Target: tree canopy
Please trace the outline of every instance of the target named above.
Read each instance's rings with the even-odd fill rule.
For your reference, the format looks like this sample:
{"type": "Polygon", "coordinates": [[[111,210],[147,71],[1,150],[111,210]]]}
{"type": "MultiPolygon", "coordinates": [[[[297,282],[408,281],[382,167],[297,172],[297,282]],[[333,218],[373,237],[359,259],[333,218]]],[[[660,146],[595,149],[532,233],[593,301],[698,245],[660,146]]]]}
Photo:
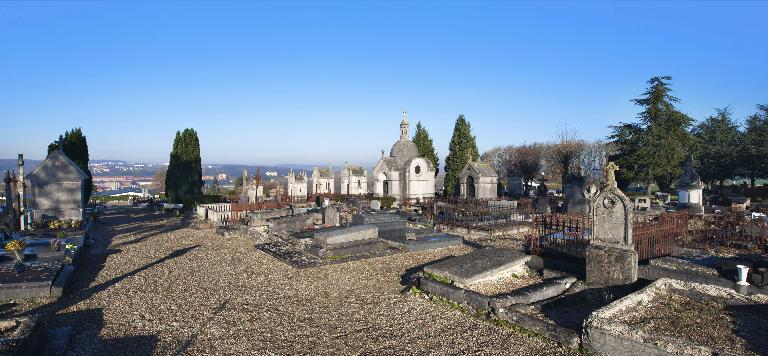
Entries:
{"type": "Polygon", "coordinates": [[[476,138],[472,135],[470,123],[465,119],[464,115],[459,115],[456,121],[452,137],[449,146],[449,152],[445,162],[445,170],[446,174],[444,184],[446,194],[450,196],[455,195],[459,193],[459,174],[468,161],[470,155],[473,161],[479,159],[479,154],[476,142],[476,138]]]}
{"type": "Polygon", "coordinates": [[[617,151],[611,158],[623,169],[616,174],[620,184],[624,186],[632,180],[648,184],[656,182],[661,190],[667,191],[680,172],[679,164],[690,152],[692,137],[689,131],[693,121],[690,117],[676,109],[674,105],[679,99],[671,95],[670,82],[672,78],[668,76],[650,78],[648,87],[641,98],[631,100],[643,109],[638,115],[639,123],[622,123],[611,127],[613,131],[609,138],[615,146],[617,151]]]}
{"type": "Polygon", "coordinates": [[[204,183],[202,179],[202,171],[199,141],[197,133],[194,129],[188,128],[181,132],[177,131],[172,150],[170,154],[170,161],[166,175],[166,180],[165,185],[166,191],[166,195],[171,202],[178,203],[183,203],[187,208],[202,198],[202,188],[204,183]]]}
{"type": "Polygon", "coordinates": [[[437,176],[439,169],[439,159],[435,150],[434,146],[433,141],[425,127],[420,122],[417,122],[415,133],[412,141],[418,148],[420,156],[425,158],[430,161],[431,161],[435,169],[435,175],[437,176]]]}
{"type": "Polygon", "coordinates": [[[738,157],[741,135],[738,126],[734,121],[728,108],[716,109],[716,114],[708,117],[692,129],[692,133],[696,140],[695,147],[700,164],[698,171],[703,181],[708,183],[719,182],[722,191],[723,182],[727,179],[734,177],[736,171],[739,167],[738,157]]]}
{"type": "Polygon", "coordinates": [[[768,177],[768,105],[757,105],[758,111],[754,114],[749,116],[745,121],[741,147],[739,151],[740,155],[738,160],[740,164],[739,171],[744,177],[749,178],[754,188],[756,178],[764,178],[768,177]]]}

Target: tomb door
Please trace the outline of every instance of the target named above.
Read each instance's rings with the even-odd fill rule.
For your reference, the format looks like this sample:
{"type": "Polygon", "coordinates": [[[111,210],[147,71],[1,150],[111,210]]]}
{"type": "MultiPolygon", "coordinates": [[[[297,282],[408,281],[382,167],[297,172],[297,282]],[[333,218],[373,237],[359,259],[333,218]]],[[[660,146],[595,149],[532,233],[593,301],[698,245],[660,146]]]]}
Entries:
{"type": "Polygon", "coordinates": [[[467,198],[469,199],[473,199],[476,197],[476,193],[475,180],[472,176],[468,176],[466,182],[466,186],[467,198]]]}
{"type": "Polygon", "coordinates": [[[388,180],[384,180],[383,183],[383,196],[387,196],[389,193],[389,186],[388,188],[389,183],[388,180]]]}

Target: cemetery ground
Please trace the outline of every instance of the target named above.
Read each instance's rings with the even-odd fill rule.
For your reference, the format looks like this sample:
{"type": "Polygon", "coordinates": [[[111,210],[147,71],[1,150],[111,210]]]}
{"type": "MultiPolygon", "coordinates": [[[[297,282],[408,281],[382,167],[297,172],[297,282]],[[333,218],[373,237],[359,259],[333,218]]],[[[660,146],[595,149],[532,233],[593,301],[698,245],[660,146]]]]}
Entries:
{"type": "MultiPolygon", "coordinates": [[[[254,241],[246,238],[222,238],[210,227],[192,222],[192,218],[175,218],[130,207],[110,207],[95,226],[95,243],[77,262],[76,271],[62,297],[56,300],[5,301],[0,312],[4,318],[38,314],[46,331],[61,331],[66,336],[49,340],[46,347],[58,348],[69,354],[259,354],[269,353],[286,354],[302,353],[325,354],[373,353],[390,354],[454,354],[458,353],[513,354],[577,354],[576,350],[514,328],[502,327],[452,308],[403,292],[402,277],[410,269],[453,255],[461,255],[473,250],[466,246],[400,254],[303,269],[294,268],[254,248],[254,241]]],[[[520,243],[515,239],[496,239],[493,244],[507,248],[520,243]]]]}

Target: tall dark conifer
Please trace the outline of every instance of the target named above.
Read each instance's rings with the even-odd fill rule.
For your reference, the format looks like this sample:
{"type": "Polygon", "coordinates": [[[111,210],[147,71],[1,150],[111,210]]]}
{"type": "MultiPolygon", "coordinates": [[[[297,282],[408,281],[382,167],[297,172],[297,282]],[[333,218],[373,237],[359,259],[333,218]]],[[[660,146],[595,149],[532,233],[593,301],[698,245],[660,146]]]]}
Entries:
{"type": "Polygon", "coordinates": [[[170,157],[169,165],[166,177],[166,195],[171,202],[178,203],[183,203],[185,207],[189,207],[196,202],[200,201],[202,197],[202,189],[203,185],[199,141],[197,133],[194,129],[188,128],[181,132],[177,131],[170,157]]]}
{"type": "Polygon", "coordinates": [[[446,159],[445,170],[446,174],[444,182],[445,191],[448,196],[457,195],[459,192],[459,174],[468,161],[470,154],[474,162],[479,159],[479,153],[476,142],[476,138],[472,135],[470,123],[460,114],[456,121],[451,141],[449,147],[449,153],[446,159]]]}
{"type": "Polygon", "coordinates": [[[425,158],[430,161],[431,161],[435,169],[435,175],[437,175],[439,171],[439,159],[435,150],[433,143],[433,141],[425,127],[418,121],[416,128],[414,136],[412,141],[418,148],[420,156],[425,158]]]}

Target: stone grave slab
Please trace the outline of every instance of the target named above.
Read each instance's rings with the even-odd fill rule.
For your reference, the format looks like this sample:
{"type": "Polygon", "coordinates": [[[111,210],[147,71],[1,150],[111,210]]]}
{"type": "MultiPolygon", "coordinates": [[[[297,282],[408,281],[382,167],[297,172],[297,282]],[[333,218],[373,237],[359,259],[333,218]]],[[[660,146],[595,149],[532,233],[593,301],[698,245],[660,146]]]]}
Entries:
{"type": "Polygon", "coordinates": [[[524,254],[513,250],[496,248],[484,248],[464,255],[455,257],[429,265],[424,268],[424,272],[435,274],[450,279],[455,282],[465,285],[493,279],[513,273],[521,273],[527,268],[525,264],[531,257],[524,254]]]}
{"type": "Polygon", "coordinates": [[[441,248],[455,246],[459,246],[463,245],[463,236],[444,233],[432,233],[415,235],[414,237],[410,239],[406,237],[406,232],[398,236],[381,237],[393,246],[410,252],[414,252],[441,248]]]}
{"type": "Polygon", "coordinates": [[[337,229],[330,229],[317,232],[314,233],[313,238],[319,245],[324,246],[347,243],[372,239],[378,239],[378,228],[373,225],[357,225],[359,226],[354,226],[337,229]]]}

